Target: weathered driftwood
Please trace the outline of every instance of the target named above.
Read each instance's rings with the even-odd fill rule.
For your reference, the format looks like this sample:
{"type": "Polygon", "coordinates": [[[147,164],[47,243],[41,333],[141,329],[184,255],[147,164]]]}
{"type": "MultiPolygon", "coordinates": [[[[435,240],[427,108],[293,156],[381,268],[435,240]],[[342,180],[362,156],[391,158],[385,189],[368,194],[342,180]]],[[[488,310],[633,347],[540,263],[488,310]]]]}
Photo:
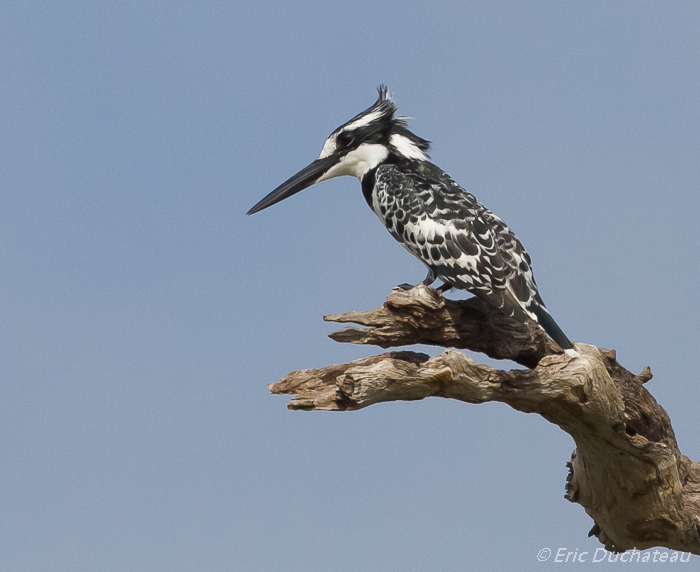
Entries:
{"type": "Polygon", "coordinates": [[[318,369],[294,371],[268,387],[273,394],[297,394],[288,405],[289,409],[316,410],[356,410],[382,401],[417,400],[433,395],[473,403],[501,401],[520,411],[539,414],[571,435],[577,445],[569,462],[566,498],[583,506],[595,523],[589,535],[594,535],[610,550],[644,549],[659,546],[700,555],[700,466],[680,453],[668,415],[642,384],[653,377],[648,367],[635,376],[617,363],[614,351],[576,343],[580,358],[567,357],[535,324],[518,325],[477,300],[447,301],[436,291],[420,285],[408,291],[394,290],[383,307],[365,312],[326,316],[327,321],[359,323],[370,328],[346,328],[330,335],[334,340],[391,347],[413,344],[427,344],[475,350],[497,358],[508,358],[533,369],[502,371],[483,365],[450,348],[435,357],[413,352],[397,351],[318,369]]]}

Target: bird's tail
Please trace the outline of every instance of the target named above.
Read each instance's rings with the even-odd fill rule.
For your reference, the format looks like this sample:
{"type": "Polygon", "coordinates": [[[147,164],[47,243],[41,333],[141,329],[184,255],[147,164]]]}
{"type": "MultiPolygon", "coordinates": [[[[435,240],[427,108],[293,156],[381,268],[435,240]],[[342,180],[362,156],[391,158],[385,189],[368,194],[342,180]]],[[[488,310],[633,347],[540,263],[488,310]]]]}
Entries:
{"type": "Polygon", "coordinates": [[[579,357],[571,342],[549,313],[538,294],[533,297],[526,306],[509,290],[505,290],[498,294],[492,293],[486,295],[477,290],[475,294],[499,309],[507,315],[524,322],[528,319],[534,319],[542,328],[564,351],[569,356],[575,358],[579,357]]]}
{"type": "Polygon", "coordinates": [[[532,303],[527,307],[528,311],[535,315],[539,324],[552,339],[568,354],[571,352],[566,350],[575,351],[571,342],[562,330],[554,320],[544,306],[536,303],[532,303]]]}

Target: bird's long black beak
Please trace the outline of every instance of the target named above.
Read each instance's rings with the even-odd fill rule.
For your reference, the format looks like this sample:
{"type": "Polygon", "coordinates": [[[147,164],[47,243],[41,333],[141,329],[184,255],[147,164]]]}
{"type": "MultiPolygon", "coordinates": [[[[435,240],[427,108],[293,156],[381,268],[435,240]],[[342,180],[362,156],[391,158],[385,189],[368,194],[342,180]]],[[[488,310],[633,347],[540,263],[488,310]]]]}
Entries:
{"type": "Polygon", "coordinates": [[[252,207],[246,214],[251,215],[271,206],[297,193],[317,182],[320,177],[338,162],[338,157],[334,154],[329,155],[331,156],[316,160],[283,183],[252,207]]]}

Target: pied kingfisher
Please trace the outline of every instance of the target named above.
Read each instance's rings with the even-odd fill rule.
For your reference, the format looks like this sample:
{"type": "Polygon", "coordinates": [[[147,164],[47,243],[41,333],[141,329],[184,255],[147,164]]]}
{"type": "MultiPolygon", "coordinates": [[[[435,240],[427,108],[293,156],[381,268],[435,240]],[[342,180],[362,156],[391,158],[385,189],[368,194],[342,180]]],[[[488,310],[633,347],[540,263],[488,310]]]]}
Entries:
{"type": "Polygon", "coordinates": [[[476,198],[461,187],[448,175],[430,161],[426,153],[431,144],[408,130],[406,118],[397,115],[397,109],[384,86],[380,86],[378,99],[372,106],[333,131],[327,139],[318,158],[258,202],[247,214],[254,214],[287,198],[314,184],[343,175],[353,175],[360,181],[365,200],[396,240],[428,267],[428,274],[423,283],[430,286],[438,277],[444,283],[440,290],[463,289],[486,301],[507,315],[525,323],[528,317],[536,321],[570,356],[577,356],[571,342],[550,315],[538,293],[531,266],[531,259],[516,236],[502,220],[479,203],[476,198]]]}

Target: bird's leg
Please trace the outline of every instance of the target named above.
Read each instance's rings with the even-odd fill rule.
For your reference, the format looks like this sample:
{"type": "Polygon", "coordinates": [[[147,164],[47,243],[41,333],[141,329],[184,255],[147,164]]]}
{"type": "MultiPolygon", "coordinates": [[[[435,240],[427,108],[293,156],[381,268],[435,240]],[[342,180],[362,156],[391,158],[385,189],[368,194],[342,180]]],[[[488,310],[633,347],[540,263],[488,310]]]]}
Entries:
{"type": "MultiPolygon", "coordinates": [[[[429,268],[427,277],[422,281],[422,285],[429,286],[434,283],[437,277],[433,270],[429,268]]],[[[411,290],[414,286],[410,284],[406,283],[398,284],[398,288],[400,288],[403,290],[411,290]]]]}
{"type": "Polygon", "coordinates": [[[435,289],[438,291],[444,294],[444,293],[449,291],[454,287],[448,283],[443,283],[442,285],[435,289]]]}
{"type": "Polygon", "coordinates": [[[426,286],[431,286],[435,281],[437,277],[434,271],[430,268],[428,270],[428,274],[422,283],[426,286]]]}

